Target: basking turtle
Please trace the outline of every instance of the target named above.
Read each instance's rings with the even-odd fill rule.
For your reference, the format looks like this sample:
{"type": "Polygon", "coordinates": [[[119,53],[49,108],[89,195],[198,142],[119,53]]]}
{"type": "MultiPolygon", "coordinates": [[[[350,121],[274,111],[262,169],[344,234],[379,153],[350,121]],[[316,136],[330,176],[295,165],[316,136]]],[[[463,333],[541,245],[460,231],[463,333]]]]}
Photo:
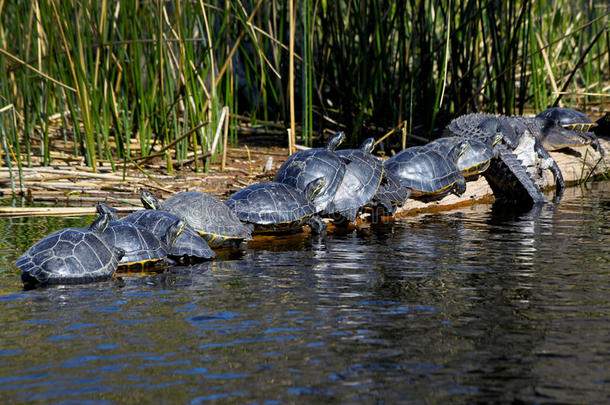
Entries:
{"type": "MultiPolygon", "coordinates": [[[[179,234],[174,243],[169,250],[167,254],[169,259],[182,263],[216,258],[216,254],[199,234],[187,224],[179,234]]],[[[180,218],[166,211],[148,210],[135,211],[119,220],[122,222],[131,223],[150,231],[158,238],[163,238],[168,232],[171,226],[180,221],[180,218]]],[[[119,218],[114,209],[102,203],[98,203],[97,209],[100,214],[105,212],[109,213],[111,220],[118,222],[119,218]]]]}
{"type": "Polygon", "coordinates": [[[140,196],[145,208],[167,211],[183,219],[208,242],[211,247],[219,247],[225,244],[237,244],[244,240],[251,239],[252,226],[242,223],[237,217],[222,201],[208,194],[200,192],[184,192],[176,194],[161,203],[151,194],[145,191],[140,196]]]}
{"type": "Polygon", "coordinates": [[[360,208],[368,204],[375,195],[380,185],[384,171],[384,167],[381,161],[371,154],[375,143],[374,138],[368,138],[361,145],[359,149],[348,149],[336,151],[336,154],[343,160],[346,167],[344,177],[331,202],[322,213],[332,216],[337,224],[345,224],[356,221],[360,208]]]}
{"type": "Polygon", "coordinates": [[[395,175],[403,186],[408,187],[411,191],[411,196],[427,200],[440,198],[451,192],[459,196],[466,191],[466,182],[464,177],[453,163],[437,152],[421,146],[414,146],[406,149],[385,161],[384,165],[386,169],[395,175]]]}
{"type": "Polygon", "coordinates": [[[321,177],[325,179],[326,184],[322,190],[315,196],[313,203],[317,212],[322,212],[332,201],[344,177],[346,168],[339,156],[334,152],[338,145],[345,140],[345,134],[342,132],[338,132],[329,139],[325,148],[315,148],[294,153],[281,165],[274,179],[275,182],[287,184],[303,192],[311,182],[321,177]]]}
{"type": "MultiPolygon", "coordinates": [[[[475,177],[484,172],[489,166],[493,153],[493,147],[479,140],[453,136],[455,137],[451,137],[439,138],[423,146],[436,151],[444,156],[448,156],[456,165],[463,175],[467,178],[475,177]]],[[[500,141],[501,137],[496,139],[500,141]]]]}
{"type": "MultiPolygon", "coordinates": [[[[120,221],[116,220],[110,221],[106,230],[101,236],[109,246],[115,246],[121,248],[125,253],[119,263],[120,266],[142,265],[163,260],[168,256],[168,252],[174,244],[178,236],[186,226],[186,222],[177,219],[166,231],[159,239],[151,230],[127,221],[120,221]]],[[[104,203],[98,203],[98,212],[104,213],[104,203]]]]}
{"type": "Polygon", "coordinates": [[[544,148],[548,151],[558,150],[567,147],[586,145],[591,145],[604,156],[606,151],[600,145],[596,135],[592,130],[598,125],[581,112],[576,110],[558,107],[553,107],[539,113],[534,119],[528,119],[529,126],[534,126],[541,134],[540,140],[544,148]]]}
{"type": "Polygon", "coordinates": [[[115,272],[119,263],[125,252],[121,249],[107,244],[102,237],[109,223],[109,216],[101,215],[87,228],[67,228],[51,233],[34,245],[20,257],[16,260],[16,264],[23,272],[21,277],[23,282],[27,284],[43,283],[48,284],[62,284],[83,283],[107,279],[111,278],[115,272]]]}
{"type": "Polygon", "coordinates": [[[324,186],[326,181],[322,178],[318,178],[307,185],[304,193],[289,185],[276,182],[265,182],[251,185],[238,191],[225,201],[226,205],[234,212],[241,221],[253,224],[256,232],[288,232],[301,230],[303,225],[309,225],[314,233],[319,233],[325,229],[326,225],[315,215],[315,208],[312,202],[316,195],[324,186]]]}
{"type": "Polygon", "coordinates": [[[411,190],[401,184],[399,178],[391,172],[385,169],[378,189],[369,205],[372,209],[374,217],[385,216],[392,216],[396,213],[396,208],[402,206],[406,200],[411,194],[411,190]]]}

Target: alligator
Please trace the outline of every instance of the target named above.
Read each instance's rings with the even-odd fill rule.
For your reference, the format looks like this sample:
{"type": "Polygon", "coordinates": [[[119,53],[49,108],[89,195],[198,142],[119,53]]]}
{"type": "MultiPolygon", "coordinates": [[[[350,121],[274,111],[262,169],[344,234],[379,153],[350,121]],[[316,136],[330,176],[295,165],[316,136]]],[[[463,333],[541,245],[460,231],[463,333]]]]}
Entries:
{"type": "Polygon", "coordinates": [[[461,116],[453,120],[445,129],[445,136],[459,136],[480,139],[493,146],[494,156],[490,167],[484,174],[497,198],[519,204],[538,204],[546,201],[531,173],[526,170],[526,165],[521,161],[526,160],[538,162],[542,168],[551,170],[555,179],[556,191],[555,200],[559,200],[565,188],[565,184],[560,169],[547,151],[582,145],[591,145],[603,155],[605,153],[594,133],[586,131],[596,125],[583,114],[571,109],[553,108],[544,111],[535,117],[509,116],[475,113],[461,116]]]}

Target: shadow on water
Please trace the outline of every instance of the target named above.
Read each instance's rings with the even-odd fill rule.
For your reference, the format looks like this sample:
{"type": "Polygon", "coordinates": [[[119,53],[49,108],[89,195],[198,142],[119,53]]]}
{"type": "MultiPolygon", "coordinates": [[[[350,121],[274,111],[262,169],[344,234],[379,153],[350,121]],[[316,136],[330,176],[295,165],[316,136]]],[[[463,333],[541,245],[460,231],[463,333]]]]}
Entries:
{"type": "Polygon", "coordinates": [[[148,401],[195,403],[225,399],[232,402],[364,402],[457,403],[508,402],[598,403],[607,398],[607,366],[610,362],[608,287],[610,252],[609,183],[596,183],[588,190],[569,188],[561,202],[518,213],[483,204],[450,212],[418,216],[315,237],[306,233],[271,238],[259,236],[239,250],[220,254],[219,259],[190,266],[169,267],[158,273],[126,273],[114,281],[77,286],[57,286],[24,292],[18,281],[19,273],[11,262],[35,239],[60,227],[73,225],[88,218],[68,221],[33,218],[1,222],[0,312],[3,328],[0,332],[0,397],[16,401],[68,401],[105,400],[115,404],[148,401]]]}

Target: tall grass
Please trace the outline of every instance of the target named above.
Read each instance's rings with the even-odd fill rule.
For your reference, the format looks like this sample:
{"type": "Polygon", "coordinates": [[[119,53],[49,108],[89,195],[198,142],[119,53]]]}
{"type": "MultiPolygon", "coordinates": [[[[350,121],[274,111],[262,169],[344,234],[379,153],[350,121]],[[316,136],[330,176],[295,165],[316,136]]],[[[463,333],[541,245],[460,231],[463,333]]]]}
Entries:
{"type": "Polygon", "coordinates": [[[366,136],[378,136],[406,120],[409,132],[430,138],[455,115],[475,110],[511,114],[540,110],[558,103],[585,108],[607,108],[610,65],[609,10],[602,2],[579,0],[556,7],[550,2],[520,0],[504,2],[475,0],[351,0],[327,1],[233,0],[170,2],[158,0],[81,0],[74,2],[35,0],[31,2],[0,2],[0,108],[13,104],[16,126],[10,114],[0,113],[3,138],[22,164],[48,164],[58,150],[83,157],[94,170],[102,163],[118,170],[125,163],[161,153],[168,171],[179,168],[185,160],[193,161],[197,170],[207,170],[215,155],[222,152],[223,142],[209,155],[224,105],[230,109],[231,137],[235,142],[240,125],[268,125],[275,122],[288,129],[294,113],[297,139],[311,146],[325,130],[346,129],[353,145],[366,136]],[[294,45],[294,64],[290,64],[290,39],[294,45]],[[292,23],[289,12],[291,1],[295,8],[292,23]]]}

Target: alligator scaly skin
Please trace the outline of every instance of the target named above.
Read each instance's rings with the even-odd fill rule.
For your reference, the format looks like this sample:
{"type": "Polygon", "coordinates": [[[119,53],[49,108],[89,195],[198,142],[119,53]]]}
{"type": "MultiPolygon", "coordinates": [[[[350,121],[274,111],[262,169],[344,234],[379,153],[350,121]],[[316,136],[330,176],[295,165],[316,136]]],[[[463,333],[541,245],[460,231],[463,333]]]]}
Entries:
{"type": "Polygon", "coordinates": [[[445,129],[445,135],[469,137],[480,140],[492,145],[495,139],[496,134],[484,131],[478,124],[489,118],[494,118],[509,126],[515,131],[504,137],[502,141],[494,146],[494,157],[489,167],[483,174],[488,181],[496,197],[501,200],[516,202],[522,204],[536,204],[545,202],[544,196],[528,172],[526,168],[512,151],[518,146],[520,137],[527,128],[524,122],[515,120],[511,117],[488,114],[475,113],[461,116],[453,120],[445,129]]]}

